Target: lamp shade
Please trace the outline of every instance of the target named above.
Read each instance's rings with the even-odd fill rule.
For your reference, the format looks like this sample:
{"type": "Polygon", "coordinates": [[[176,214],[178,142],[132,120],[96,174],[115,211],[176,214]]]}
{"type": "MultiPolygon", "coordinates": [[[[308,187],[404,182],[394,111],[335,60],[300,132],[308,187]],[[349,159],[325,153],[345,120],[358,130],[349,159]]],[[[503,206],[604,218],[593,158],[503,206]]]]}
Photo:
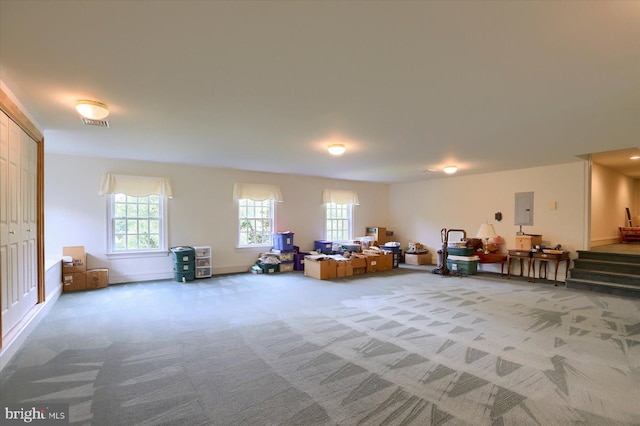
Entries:
{"type": "Polygon", "coordinates": [[[492,224],[487,223],[483,223],[478,231],[476,235],[476,238],[484,239],[488,239],[496,237],[497,235],[494,228],[492,224]]]}
{"type": "Polygon", "coordinates": [[[108,105],[100,102],[88,100],[79,100],[76,105],[76,109],[82,117],[94,120],[101,120],[107,117],[109,113],[108,105]]]}

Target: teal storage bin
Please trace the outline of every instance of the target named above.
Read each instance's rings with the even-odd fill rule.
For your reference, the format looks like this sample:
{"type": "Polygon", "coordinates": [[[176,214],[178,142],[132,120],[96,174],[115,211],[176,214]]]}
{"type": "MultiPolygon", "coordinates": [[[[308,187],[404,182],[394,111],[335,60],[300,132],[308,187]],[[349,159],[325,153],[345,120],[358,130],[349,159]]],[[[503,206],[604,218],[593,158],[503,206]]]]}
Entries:
{"type": "Polygon", "coordinates": [[[473,254],[473,248],[469,247],[457,248],[459,247],[447,247],[447,251],[449,255],[462,256],[472,256],[473,254]]]}
{"type": "Polygon", "coordinates": [[[176,247],[171,247],[170,250],[173,254],[174,262],[179,263],[186,263],[190,262],[195,261],[195,248],[188,246],[178,246],[176,247]]]}
{"type": "Polygon", "coordinates": [[[458,273],[466,275],[472,275],[477,273],[477,271],[479,260],[460,260],[454,259],[454,260],[447,258],[447,266],[449,270],[453,273],[458,273]]]}
{"type": "Polygon", "coordinates": [[[262,271],[262,273],[268,274],[269,273],[275,273],[279,272],[279,265],[277,264],[273,264],[257,263],[257,267],[258,265],[262,271]]]}
{"type": "Polygon", "coordinates": [[[174,268],[174,273],[175,281],[179,282],[194,281],[195,279],[195,272],[194,270],[186,271],[187,272],[181,271],[176,271],[174,268]]]}

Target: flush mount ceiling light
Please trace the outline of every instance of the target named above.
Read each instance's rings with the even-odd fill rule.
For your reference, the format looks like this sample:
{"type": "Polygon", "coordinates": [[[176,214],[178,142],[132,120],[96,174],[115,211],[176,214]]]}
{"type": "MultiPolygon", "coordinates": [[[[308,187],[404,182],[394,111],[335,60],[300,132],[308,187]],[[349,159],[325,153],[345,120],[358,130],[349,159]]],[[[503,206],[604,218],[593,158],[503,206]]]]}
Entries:
{"type": "Polygon", "coordinates": [[[332,144],[328,146],[328,151],[331,155],[338,156],[343,154],[346,150],[346,148],[344,144],[332,144]]]}
{"type": "Polygon", "coordinates": [[[100,102],[88,100],[79,100],[77,102],[76,109],[81,116],[93,120],[101,120],[105,118],[109,115],[108,105],[100,102]]]}
{"type": "Polygon", "coordinates": [[[456,167],[458,166],[447,166],[445,167],[444,167],[443,171],[448,174],[452,174],[456,172],[458,168],[456,167]]]}

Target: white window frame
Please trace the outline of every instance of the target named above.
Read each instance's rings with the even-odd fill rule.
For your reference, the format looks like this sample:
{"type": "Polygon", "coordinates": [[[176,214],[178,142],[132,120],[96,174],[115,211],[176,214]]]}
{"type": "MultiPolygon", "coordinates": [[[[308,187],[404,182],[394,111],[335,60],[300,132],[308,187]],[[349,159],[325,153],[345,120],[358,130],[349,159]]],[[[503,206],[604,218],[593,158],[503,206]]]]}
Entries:
{"type": "Polygon", "coordinates": [[[253,200],[246,198],[237,200],[237,216],[238,220],[237,227],[237,248],[256,248],[273,247],[273,234],[275,231],[275,208],[276,204],[273,199],[261,200],[253,200]],[[252,207],[245,205],[248,203],[253,203],[253,207],[255,210],[256,204],[262,204],[266,203],[269,207],[270,217],[267,218],[254,216],[247,217],[250,221],[269,220],[269,231],[266,235],[268,240],[257,243],[249,243],[243,242],[243,234],[247,233],[243,229],[243,220],[244,218],[242,209],[249,209],[252,207]]]}
{"type": "MultiPolygon", "coordinates": [[[[107,194],[107,258],[118,257],[122,258],[143,257],[167,256],[168,248],[168,232],[167,197],[162,195],[156,195],[160,198],[159,209],[159,247],[154,249],[144,248],[146,249],[124,250],[116,250],[115,245],[115,220],[120,218],[115,217],[116,196],[121,194],[107,194]]],[[[144,198],[142,197],[134,197],[137,198],[144,198]]]]}
{"type": "Polygon", "coordinates": [[[332,203],[325,203],[325,239],[328,241],[336,241],[353,240],[353,230],[354,204],[351,203],[343,204],[332,203]],[[335,227],[330,226],[330,221],[339,222],[343,224],[346,222],[346,229],[347,234],[346,238],[336,238],[338,232],[343,232],[345,227],[345,226],[335,227]],[[342,213],[346,208],[346,217],[334,218],[330,218],[331,211],[339,211],[342,213]],[[337,228],[343,228],[340,230],[336,231],[337,228]]]}

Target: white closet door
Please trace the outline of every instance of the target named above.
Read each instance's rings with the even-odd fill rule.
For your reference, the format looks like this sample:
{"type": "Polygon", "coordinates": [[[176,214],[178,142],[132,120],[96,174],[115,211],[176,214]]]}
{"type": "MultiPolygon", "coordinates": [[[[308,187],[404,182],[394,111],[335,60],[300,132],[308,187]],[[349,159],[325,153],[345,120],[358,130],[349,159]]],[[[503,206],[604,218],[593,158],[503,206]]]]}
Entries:
{"type": "Polygon", "coordinates": [[[3,337],[17,325],[37,302],[37,253],[36,246],[37,230],[35,225],[37,197],[36,193],[37,157],[37,144],[22,131],[19,126],[7,117],[4,113],[0,113],[0,205],[0,269],[2,276],[1,289],[0,293],[3,337]]]}
{"type": "Polygon", "coordinates": [[[5,328],[6,314],[9,308],[10,292],[9,294],[10,283],[13,279],[12,272],[10,266],[9,254],[11,249],[9,242],[10,228],[9,218],[10,214],[9,177],[9,117],[0,111],[0,306],[0,310],[2,317],[2,336],[6,335],[5,328]]]}
{"type": "Polygon", "coordinates": [[[23,278],[20,283],[23,299],[27,310],[37,303],[37,231],[36,227],[37,203],[37,144],[25,132],[21,132],[21,201],[21,234],[20,242],[22,249],[22,264],[23,278]]]}

